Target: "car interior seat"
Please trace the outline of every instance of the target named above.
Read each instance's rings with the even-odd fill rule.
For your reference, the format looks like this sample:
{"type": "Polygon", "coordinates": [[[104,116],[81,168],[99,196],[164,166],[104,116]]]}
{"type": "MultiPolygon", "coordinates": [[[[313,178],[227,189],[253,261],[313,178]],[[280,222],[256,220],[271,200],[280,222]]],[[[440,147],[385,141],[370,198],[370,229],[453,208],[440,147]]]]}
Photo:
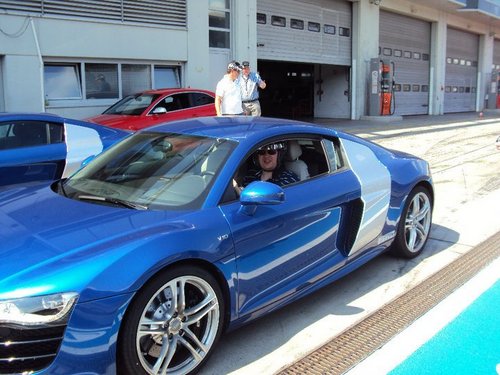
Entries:
{"type": "Polygon", "coordinates": [[[309,173],[307,165],[304,161],[299,159],[302,154],[302,149],[300,145],[297,141],[288,141],[288,145],[287,150],[285,157],[285,168],[293,172],[298,176],[300,180],[303,180],[309,178],[309,173]]]}

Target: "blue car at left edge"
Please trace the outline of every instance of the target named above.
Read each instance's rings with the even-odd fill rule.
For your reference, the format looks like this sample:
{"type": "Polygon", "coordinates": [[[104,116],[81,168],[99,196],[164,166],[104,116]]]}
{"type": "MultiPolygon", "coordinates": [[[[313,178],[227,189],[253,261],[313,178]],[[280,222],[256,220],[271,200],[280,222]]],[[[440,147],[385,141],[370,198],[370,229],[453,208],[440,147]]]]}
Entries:
{"type": "Polygon", "coordinates": [[[49,183],[16,185],[0,194],[0,373],[80,374],[186,374],[195,372],[206,362],[222,332],[238,327],[294,301],[347,274],[386,250],[409,259],[421,254],[430,233],[434,195],[429,163],[409,154],[393,151],[340,131],[289,120],[246,117],[204,118],[169,123],[138,132],[104,151],[69,178],[49,183]],[[275,154],[280,168],[296,173],[297,181],[282,187],[259,179],[238,190],[241,179],[256,172],[258,155],[275,154]]]}
{"type": "Polygon", "coordinates": [[[83,160],[92,155],[98,154],[111,145],[129,135],[129,132],[113,129],[83,121],[65,118],[57,115],[45,113],[0,113],[0,186],[36,181],[51,180],[67,177],[80,167],[83,160]]]}

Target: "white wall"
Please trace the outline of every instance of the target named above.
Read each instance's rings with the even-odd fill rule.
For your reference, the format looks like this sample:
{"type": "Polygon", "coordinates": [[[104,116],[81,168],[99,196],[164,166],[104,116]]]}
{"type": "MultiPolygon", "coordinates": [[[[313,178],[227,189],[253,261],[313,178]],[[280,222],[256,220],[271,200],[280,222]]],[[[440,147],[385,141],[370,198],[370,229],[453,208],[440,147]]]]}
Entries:
{"type": "Polygon", "coordinates": [[[352,104],[351,119],[358,119],[362,116],[367,114],[368,87],[367,82],[371,58],[378,57],[379,37],[379,7],[369,3],[368,1],[353,2],[353,27],[352,69],[353,71],[352,94],[353,100],[352,104]]]}
{"type": "Polygon", "coordinates": [[[315,77],[322,79],[321,87],[318,82],[315,83],[314,108],[314,116],[320,118],[350,118],[350,108],[348,98],[344,93],[349,90],[349,83],[347,78],[349,74],[349,67],[343,66],[321,65],[323,66],[315,65],[315,77]],[[318,92],[320,88],[323,92],[321,95],[321,101],[318,92]]]}
{"type": "MultiPolygon", "coordinates": [[[[185,65],[183,83],[187,86],[203,88],[210,88],[206,65],[208,58],[208,7],[199,7],[199,0],[190,0],[188,4],[189,17],[187,30],[182,29],[147,26],[124,25],[117,22],[97,22],[89,20],[62,19],[47,17],[33,17],[32,24],[27,16],[11,14],[0,14],[0,23],[2,30],[11,36],[0,33],[0,56],[4,56],[2,74],[5,107],[5,111],[16,111],[39,112],[44,110],[43,73],[36,42],[38,39],[41,56],[44,60],[66,62],[72,61],[101,62],[157,63],[185,65]]],[[[52,104],[45,110],[70,117],[81,118],[101,112],[116,100],[87,101],[83,100],[74,100],[52,104]]]]}

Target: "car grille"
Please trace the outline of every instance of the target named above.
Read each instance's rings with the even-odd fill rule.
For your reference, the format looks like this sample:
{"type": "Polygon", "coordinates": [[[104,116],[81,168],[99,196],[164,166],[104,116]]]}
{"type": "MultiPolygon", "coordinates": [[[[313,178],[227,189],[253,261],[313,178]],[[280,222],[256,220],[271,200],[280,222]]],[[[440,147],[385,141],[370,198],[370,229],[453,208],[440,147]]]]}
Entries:
{"type": "Polygon", "coordinates": [[[52,362],[57,354],[65,332],[66,325],[41,328],[31,328],[7,326],[0,325],[0,374],[14,374],[18,373],[39,371],[49,366],[52,362]]]}

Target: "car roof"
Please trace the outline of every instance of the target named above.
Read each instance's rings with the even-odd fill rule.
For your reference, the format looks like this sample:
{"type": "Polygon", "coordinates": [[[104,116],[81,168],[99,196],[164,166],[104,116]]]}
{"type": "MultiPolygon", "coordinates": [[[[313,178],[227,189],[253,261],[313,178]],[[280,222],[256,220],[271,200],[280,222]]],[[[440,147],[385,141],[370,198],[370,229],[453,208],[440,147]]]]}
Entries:
{"type": "Polygon", "coordinates": [[[56,114],[40,112],[42,113],[18,112],[0,112],[0,121],[39,121],[56,123],[63,124],[71,124],[91,128],[101,133],[103,132],[115,134],[123,136],[130,134],[130,131],[112,128],[102,125],[83,120],[73,119],[60,116],[56,114]]]}
{"type": "Polygon", "coordinates": [[[215,97],[215,93],[211,91],[203,89],[189,88],[162,88],[164,89],[160,89],[146,90],[135,94],[148,94],[167,95],[176,93],[191,92],[201,92],[215,97]]]}
{"type": "Polygon", "coordinates": [[[63,122],[65,120],[61,116],[54,114],[40,112],[42,113],[20,112],[0,112],[0,121],[17,120],[39,120],[59,122],[63,122]]]}
{"type": "Polygon", "coordinates": [[[146,129],[143,131],[153,131],[179,133],[205,136],[215,138],[223,138],[241,142],[250,138],[259,137],[257,138],[277,136],[283,134],[303,134],[308,133],[328,135],[335,135],[338,133],[331,129],[304,122],[285,119],[244,116],[227,116],[223,117],[202,117],[171,122],[146,129]]]}

